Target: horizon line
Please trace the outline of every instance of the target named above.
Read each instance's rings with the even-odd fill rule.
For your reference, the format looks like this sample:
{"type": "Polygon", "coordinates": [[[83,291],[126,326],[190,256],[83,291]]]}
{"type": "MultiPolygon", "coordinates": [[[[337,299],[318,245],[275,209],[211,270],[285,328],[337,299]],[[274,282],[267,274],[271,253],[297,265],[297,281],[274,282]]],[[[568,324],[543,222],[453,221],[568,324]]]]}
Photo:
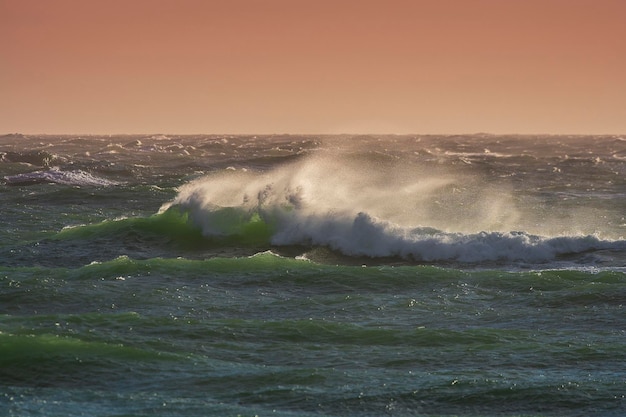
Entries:
{"type": "Polygon", "coordinates": [[[626,133],[552,133],[545,132],[529,133],[498,133],[480,131],[476,132],[450,133],[418,133],[420,132],[406,133],[376,132],[352,132],[330,133],[281,132],[265,133],[229,133],[225,132],[211,133],[202,132],[188,133],[141,132],[139,133],[84,133],[28,133],[16,132],[0,133],[0,137],[11,136],[156,136],[160,135],[165,136],[196,136],[200,135],[219,136],[278,136],[282,135],[303,136],[371,136],[379,135],[390,136],[409,136],[413,135],[430,136],[478,136],[482,135],[487,136],[619,136],[626,135],[626,133]]]}

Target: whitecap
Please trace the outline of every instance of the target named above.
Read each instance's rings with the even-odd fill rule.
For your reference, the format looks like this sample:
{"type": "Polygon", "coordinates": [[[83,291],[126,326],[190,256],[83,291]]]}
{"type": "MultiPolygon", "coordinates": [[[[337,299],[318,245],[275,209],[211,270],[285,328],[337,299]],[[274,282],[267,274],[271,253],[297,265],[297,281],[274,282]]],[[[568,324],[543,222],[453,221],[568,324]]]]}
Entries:
{"type": "Polygon", "coordinates": [[[58,169],[50,169],[52,170],[38,171],[8,176],[5,176],[4,179],[8,185],[29,185],[45,183],[52,183],[77,186],[111,186],[118,185],[118,182],[99,177],[81,170],[65,171],[58,169]]]}

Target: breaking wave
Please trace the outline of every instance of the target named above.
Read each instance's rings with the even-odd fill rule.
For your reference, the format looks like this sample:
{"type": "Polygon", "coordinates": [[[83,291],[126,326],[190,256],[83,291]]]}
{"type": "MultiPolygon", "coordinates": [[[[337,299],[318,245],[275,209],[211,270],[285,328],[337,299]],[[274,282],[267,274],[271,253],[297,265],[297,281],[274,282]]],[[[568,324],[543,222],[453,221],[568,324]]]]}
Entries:
{"type": "Polygon", "coordinates": [[[420,262],[438,262],[447,261],[467,263],[510,261],[537,263],[547,262],[570,255],[579,255],[594,251],[623,251],[626,247],[626,240],[606,239],[594,234],[559,234],[546,237],[520,228],[522,214],[507,191],[467,178],[462,179],[443,173],[429,173],[414,167],[403,165],[400,170],[389,160],[363,161],[358,155],[351,159],[315,156],[262,174],[233,169],[199,179],[183,186],[175,199],[161,208],[162,213],[174,207],[184,212],[208,239],[239,236],[243,239],[266,238],[267,244],[280,247],[289,246],[325,247],[349,257],[394,258],[420,262]],[[376,173],[372,173],[371,164],[377,164],[376,173]]]}
{"type": "Polygon", "coordinates": [[[30,185],[46,183],[53,183],[65,185],[80,186],[111,186],[118,185],[118,182],[99,177],[81,170],[66,171],[58,169],[49,169],[51,170],[29,172],[3,177],[7,185],[30,185]]]}

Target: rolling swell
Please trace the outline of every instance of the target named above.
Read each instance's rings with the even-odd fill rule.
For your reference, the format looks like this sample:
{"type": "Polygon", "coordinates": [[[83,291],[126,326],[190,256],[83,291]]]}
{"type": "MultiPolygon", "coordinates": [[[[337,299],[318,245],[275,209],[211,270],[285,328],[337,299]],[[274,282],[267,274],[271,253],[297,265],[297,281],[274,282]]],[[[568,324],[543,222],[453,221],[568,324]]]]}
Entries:
{"type": "Polygon", "coordinates": [[[396,415],[435,414],[504,415],[618,415],[623,410],[622,387],[618,370],[625,359],[619,297],[626,275],[613,271],[592,273],[574,270],[521,272],[463,271],[428,266],[372,267],[326,265],[265,253],[243,258],[114,260],[73,268],[0,269],[0,284],[6,289],[0,302],[0,375],[18,404],[20,396],[33,388],[70,390],[72,400],[83,392],[104,406],[110,401],[128,412],[136,401],[149,408],[135,414],[166,414],[168,409],[144,395],[167,384],[169,405],[175,404],[178,415],[195,415],[209,405],[230,404],[225,414],[283,410],[279,415],[378,415],[391,412],[396,415]],[[558,327],[545,311],[559,312],[558,327]],[[603,301],[600,295],[614,294],[613,302],[603,301]]]}
{"type": "Polygon", "coordinates": [[[12,385],[29,385],[59,387],[77,387],[87,381],[91,384],[100,379],[102,386],[119,383],[119,375],[123,374],[117,368],[130,365],[137,373],[143,362],[153,362],[167,359],[156,352],[145,351],[135,348],[98,342],[86,341],[71,337],[48,334],[36,335],[31,334],[19,335],[2,333],[0,337],[0,374],[3,381],[12,385]]]}
{"type": "MultiPolygon", "coordinates": [[[[410,292],[412,288],[432,295],[423,307],[441,302],[437,288],[445,288],[453,294],[472,294],[476,301],[494,299],[494,304],[500,295],[517,295],[521,304],[526,296],[533,302],[532,307],[574,308],[588,306],[619,306],[626,301],[626,294],[619,288],[626,283],[626,274],[622,272],[596,269],[504,272],[496,270],[465,270],[427,266],[397,266],[383,265],[370,267],[322,264],[303,259],[295,259],[266,252],[247,257],[215,257],[207,259],[166,258],[134,259],[124,256],[102,262],[92,262],[76,268],[16,267],[0,267],[5,290],[0,296],[5,311],[33,309],[48,298],[51,311],[65,305],[82,312],[110,309],[111,304],[131,312],[152,311],[155,302],[165,309],[180,295],[191,296],[204,286],[218,288],[222,286],[262,292],[262,288],[283,287],[286,294],[292,292],[335,298],[337,303],[359,303],[358,293],[366,292],[398,294],[396,308],[419,307],[410,292]],[[185,291],[142,293],[143,307],[135,305],[138,289],[147,284],[154,287],[173,288],[186,287],[185,291]],[[86,296],[96,290],[94,297],[86,296]]],[[[461,322],[474,319],[458,317],[461,322]]],[[[39,307],[39,314],[47,312],[39,307]]]]}

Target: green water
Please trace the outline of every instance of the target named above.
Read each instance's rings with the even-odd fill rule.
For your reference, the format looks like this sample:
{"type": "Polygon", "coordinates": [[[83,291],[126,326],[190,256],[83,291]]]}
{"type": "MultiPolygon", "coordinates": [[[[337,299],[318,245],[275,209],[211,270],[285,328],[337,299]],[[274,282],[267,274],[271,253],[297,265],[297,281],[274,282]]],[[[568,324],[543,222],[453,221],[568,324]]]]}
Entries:
{"type": "Polygon", "coordinates": [[[118,401],[113,409],[95,411],[100,415],[118,415],[115,408],[136,410],[129,415],[193,415],[203,408],[205,413],[252,415],[277,409],[283,414],[372,415],[390,412],[399,415],[451,413],[470,415],[546,415],[595,413],[618,416],[623,407],[625,349],[623,304],[626,297],[626,275],[614,272],[591,273],[572,271],[518,272],[477,271],[469,272],[417,266],[381,267],[331,266],[263,254],[251,258],[171,259],[132,260],[126,257],[78,268],[14,268],[1,270],[3,292],[0,302],[7,313],[0,318],[0,374],[8,392],[3,401],[5,409],[18,415],[31,405],[33,389],[52,397],[73,395],[70,404],[59,398],[50,415],[80,415],[78,402],[85,392],[102,399],[86,401],[93,406],[105,401],[118,401]],[[146,393],[175,407],[136,409],[146,406],[146,393]]]}

